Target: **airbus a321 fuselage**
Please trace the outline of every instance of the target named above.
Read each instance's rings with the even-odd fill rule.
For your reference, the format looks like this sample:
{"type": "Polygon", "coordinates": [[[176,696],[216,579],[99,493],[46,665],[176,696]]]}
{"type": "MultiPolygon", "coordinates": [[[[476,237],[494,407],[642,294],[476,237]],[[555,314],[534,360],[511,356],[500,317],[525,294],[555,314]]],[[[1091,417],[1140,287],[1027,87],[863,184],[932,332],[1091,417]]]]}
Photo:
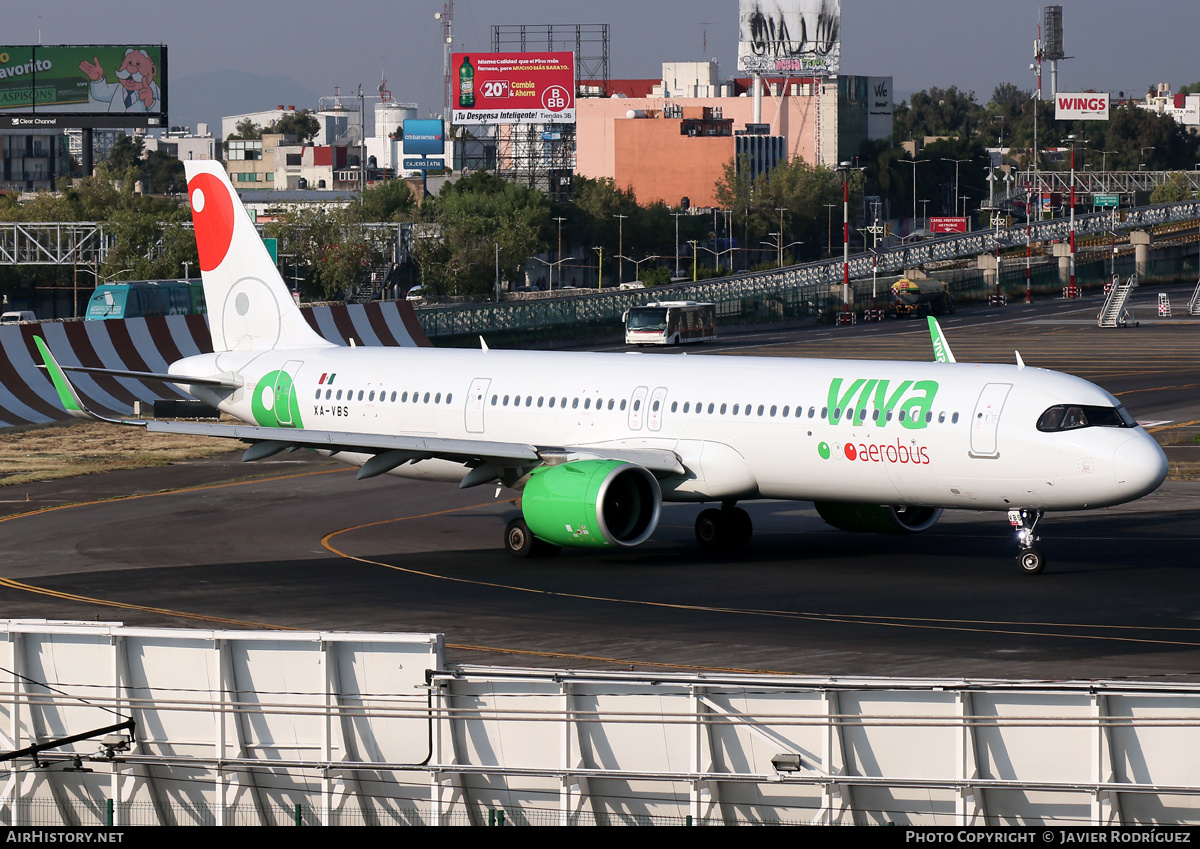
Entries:
{"type": "MultiPolygon", "coordinates": [[[[470,486],[495,483],[520,491],[522,516],[508,524],[504,544],[515,555],[548,553],[560,547],[625,547],[641,544],[655,531],[662,502],[710,502],[695,522],[698,541],[708,547],[739,547],[751,539],[750,519],[736,502],[762,498],[812,501],[828,523],[845,530],[911,532],[928,529],[946,508],[1006,511],[1017,530],[1022,570],[1039,573],[1046,562],[1034,545],[1036,525],[1044,511],[1106,507],[1152,493],[1166,477],[1163,451],[1107,391],[1071,375],[1018,365],[541,352],[344,347],[330,343],[312,331],[295,306],[219,163],[187,162],[190,193],[214,352],[173,362],[166,379],[247,425],[135,421],[149,429],[232,437],[249,442],[248,461],[300,446],[361,466],[359,477],[387,474],[470,486]]],[[[75,415],[88,415],[62,371],[44,352],[63,403],[75,415]]]]}

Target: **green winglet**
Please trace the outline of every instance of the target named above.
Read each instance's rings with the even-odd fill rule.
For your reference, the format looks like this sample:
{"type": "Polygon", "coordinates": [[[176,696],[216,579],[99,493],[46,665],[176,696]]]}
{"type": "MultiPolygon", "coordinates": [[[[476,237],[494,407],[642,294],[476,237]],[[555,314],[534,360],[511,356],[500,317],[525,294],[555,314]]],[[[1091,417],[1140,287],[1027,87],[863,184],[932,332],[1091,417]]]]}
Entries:
{"type": "Polygon", "coordinates": [[[938,322],[934,316],[930,315],[927,318],[934,353],[935,361],[952,363],[956,362],[955,358],[943,333],[938,322]]]}
{"type": "Polygon", "coordinates": [[[96,418],[88,412],[63,371],[51,353],[43,338],[35,335],[34,340],[64,409],[70,415],[78,418],[89,419],[96,418]]]}

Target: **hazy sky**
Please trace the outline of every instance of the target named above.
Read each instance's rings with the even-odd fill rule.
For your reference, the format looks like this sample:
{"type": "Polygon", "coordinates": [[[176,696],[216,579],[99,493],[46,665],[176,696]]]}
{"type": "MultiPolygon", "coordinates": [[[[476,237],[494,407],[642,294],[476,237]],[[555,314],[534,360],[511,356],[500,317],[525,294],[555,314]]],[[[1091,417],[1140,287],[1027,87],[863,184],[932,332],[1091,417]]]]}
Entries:
{"type": "MultiPolygon", "coordinates": [[[[5,5],[3,38],[11,44],[164,43],[169,46],[171,123],[217,122],[221,115],[274,107],[280,103],[314,107],[317,96],[356,91],[359,84],[373,95],[383,74],[396,100],[419,102],[422,113],[441,108],[442,57],[440,24],[433,19],[444,3],[428,0],[264,3],[230,0],[180,4],[131,0],[112,0],[102,5],[81,0],[43,0],[5,5]]],[[[912,92],[934,86],[971,90],[985,103],[998,83],[1008,81],[1032,89],[1035,77],[1028,69],[1043,2],[963,0],[842,0],[842,72],[851,74],[892,75],[898,100],[912,92]]],[[[567,0],[458,0],[455,4],[455,50],[488,50],[492,24],[607,23],[610,28],[610,76],[658,78],[662,61],[720,60],[722,77],[736,74],[737,0],[612,0],[602,3],[567,0]]],[[[1060,63],[1059,90],[1092,89],[1143,93],[1150,84],[1167,82],[1175,86],[1200,80],[1200,4],[1193,0],[1063,0],[1064,48],[1071,58],[1060,63]]]]}

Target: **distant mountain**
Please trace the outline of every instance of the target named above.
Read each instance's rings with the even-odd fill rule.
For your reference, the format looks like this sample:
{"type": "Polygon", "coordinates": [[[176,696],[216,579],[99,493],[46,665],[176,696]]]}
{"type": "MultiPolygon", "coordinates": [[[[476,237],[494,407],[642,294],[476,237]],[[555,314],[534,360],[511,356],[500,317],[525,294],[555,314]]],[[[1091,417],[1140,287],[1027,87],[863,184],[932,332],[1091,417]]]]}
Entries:
{"type": "Polygon", "coordinates": [[[198,122],[207,122],[214,136],[219,135],[221,118],[225,116],[272,109],[281,104],[317,110],[318,94],[289,77],[248,74],[232,70],[224,70],[195,75],[171,77],[168,98],[170,124],[174,126],[189,125],[194,131],[198,122]]]}

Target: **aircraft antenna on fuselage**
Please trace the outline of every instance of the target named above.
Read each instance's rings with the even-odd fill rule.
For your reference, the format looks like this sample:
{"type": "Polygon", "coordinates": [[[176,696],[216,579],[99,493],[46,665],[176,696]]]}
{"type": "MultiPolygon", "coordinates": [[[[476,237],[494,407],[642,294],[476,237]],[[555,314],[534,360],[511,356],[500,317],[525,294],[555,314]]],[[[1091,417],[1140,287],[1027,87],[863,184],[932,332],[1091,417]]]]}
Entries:
{"type": "Polygon", "coordinates": [[[212,160],[191,160],[184,163],[214,352],[335,347],[308,325],[281,277],[221,164],[212,160]]]}

